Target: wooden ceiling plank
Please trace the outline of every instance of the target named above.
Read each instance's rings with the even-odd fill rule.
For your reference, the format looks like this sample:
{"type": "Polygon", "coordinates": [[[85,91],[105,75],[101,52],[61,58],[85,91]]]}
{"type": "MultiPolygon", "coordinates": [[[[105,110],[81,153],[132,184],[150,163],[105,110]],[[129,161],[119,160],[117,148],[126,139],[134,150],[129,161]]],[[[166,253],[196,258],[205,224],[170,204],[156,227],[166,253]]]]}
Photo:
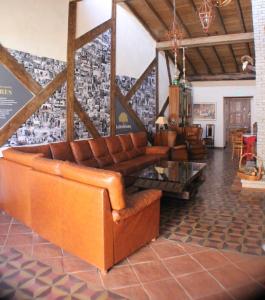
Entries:
{"type": "MultiPolygon", "coordinates": [[[[189,30],[182,19],[177,11],[177,9],[175,12],[177,20],[179,23],[184,29],[189,38],[193,37],[192,36],[191,32],[189,30]]],[[[210,68],[210,67],[205,59],[202,54],[200,50],[201,49],[196,49],[197,53],[205,65],[207,69],[208,73],[213,74],[210,68]]],[[[169,0],[165,0],[165,2],[170,10],[173,10],[173,6],[172,4],[169,0]]]]}
{"type": "Polygon", "coordinates": [[[143,19],[138,13],[135,9],[130,3],[126,2],[123,2],[127,4],[126,5],[139,21],[143,26],[146,30],[152,37],[155,41],[158,41],[159,39],[155,34],[149,27],[145,21],[143,19]]]}
{"type": "Polygon", "coordinates": [[[144,0],[144,2],[152,12],[162,25],[164,28],[164,29],[168,30],[168,26],[167,25],[156,10],[150,0],[144,0]]]}
{"type": "MultiPolygon", "coordinates": [[[[223,30],[224,30],[225,34],[228,34],[228,32],[225,25],[223,18],[220,12],[220,9],[218,8],[216,8],[216,16],[220,25],[221,25],[223,30]]],[[[228,45],[228,46],[232,55],[237,72],[240,72],[239,66],[238,66],[235,54],[233,48],[231,44],[228,45]]]]}

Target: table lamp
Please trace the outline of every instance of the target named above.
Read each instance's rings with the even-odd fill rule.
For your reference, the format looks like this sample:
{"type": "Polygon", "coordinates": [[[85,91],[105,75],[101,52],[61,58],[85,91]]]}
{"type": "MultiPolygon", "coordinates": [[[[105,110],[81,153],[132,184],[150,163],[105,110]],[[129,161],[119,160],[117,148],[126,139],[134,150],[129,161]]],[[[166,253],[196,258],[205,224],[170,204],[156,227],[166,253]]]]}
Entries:
{"type": "Polygon", "coordinates": [[[165,127],[168,123],[167,118],[163,116],[159,116],[156,121],[156,122],[154,123],[159,125],[159,131],[161,131],[161,129],[165,129],[165,127]]]}

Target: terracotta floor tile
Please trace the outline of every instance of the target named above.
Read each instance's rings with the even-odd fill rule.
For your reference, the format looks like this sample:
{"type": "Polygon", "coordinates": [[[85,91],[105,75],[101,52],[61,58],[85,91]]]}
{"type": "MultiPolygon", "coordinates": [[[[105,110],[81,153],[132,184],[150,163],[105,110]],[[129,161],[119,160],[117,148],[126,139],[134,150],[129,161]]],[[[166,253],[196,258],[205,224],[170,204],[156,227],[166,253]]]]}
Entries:
{"type": "Polygon", "coordinates": [[[8,246],[4,247],[5,251],[6,249],[10,249],[12,248],[17,250],[25,254],[26,255],[32,256],[32,245],[24,245],[20,246],[14,246],[16,247],[10,246],[12,247],[8,246]]]}
{"type": "Polygon", "coordinates": [[[233,299],[239,300],[246,299],[251,300],[251,299],[255,300],[256,299],[260,300],[265,299],[265,288],[262,288],[261,286],[254,283],[252,284],[248,284],[244,286],[241,286],[237,288],[229,290],[230,294],[235,298],[233,299]]]}
{"type": "Polygon", "coordinates": [[[161,261],[157,261],[155,262],[148,262],[135,265],[133,267],[137,275],[141,282],[145,283],[146,282],[152,281],[165,279],[171,277],[171,276],[167,270],[164,266],[161,261]]]}
{"type": "Polygon", "coordinates": [[[192,298],[193,299],[198,299],[204,297],[209,296],[220,293],[224,291],[222,287],[217,283],[215,279],[214,279],[210,276],[208,272],[204,271],[188,275],[178,278],[178,280],[192,298]]]}
{"type": "Polygon", "coordinates": [[[164,259],[164,263],[170,272],[174,274],[174,276],[179,277],[177,276],[182,276],[186,274],[197,272],[202,270],[202,267],[194,260],[189,256],[187,255],[179,257],[173,258],[172,258],[165,260],[164,259]]]}
{"type": "Polygon", "coordinates": [[[204,268],[209,269],[220,267],[230,262],[229,261],[228,259],[227,259],[217,251],[215,250],[210,250],[204,252],[192,254],[192,257],[196,259],[204,268]]]}
{"type": "Polygon", "coordinates": [[[0,224],[3,224],[10,223],[12,219],[13,218],[3,212],[1,212],[0,215],[0,224]]]}
{"type": "Polygon", "coordinates": [[[49,241],[45,239],[42,238],[42,237],[35,233],[33,233],[33,244],[42,244],[46,243],[45,244],[49,243],[49,241]]]}
{"type": "Polygon", "coordinates": [[[12,224],[10,228],[9,234],[23,234],[32,233],[32,230],[28,227],[24,225],[20,224],[12,224]]]}
{"type": "Polygon", "coordinates": [[[149,298],[145,291],[144,290],[141,285],[138,285],[138,286],[122,288],[120,289],[116,289],[112,290],[113,292],[122,296],[122,297],[126,297],[127,299],[134,300],[148,300],[149,298]]]}
{"type": "Polygon", "coordinates": [[[212,295],[200,298],[197,300],[234,300],[231,295],[226,292],[223,292],[219,293],[212,295]]]}
{"type": "Polygon", "coordinates": [[[201,246],[200,246],[187,243],[179,243],[179,244],[187,253],[191,254],[199,252],[202,252],[207,250],[209,249],[201,246]]]}
{"type": "Polygon", "coordinates": [[[79,278],[87,283],[89,287],[99,289],[103,290],[102,289],[104,288],[101,280],[100,275],[98,270],[90,270],[92,271],[87,271],[75,273],[73,273],[74,276],[79,278]]]}
{"type": "Polygon", "coordinates": [[[64,272],[63,267],[62,258],[58,257],[54,258],[50,258],[42,259],[41,262],[52,267],[53,271],[57,273],[62,273],[64,272]]]}
{"type": "Polygon", "coordinates": [[[37,244],[33,245],[33,256],[34,256],[40,259],[52,258],[57,257],[61,257],[62,255],[61,248],[50,243],[51,244],[37,244]]]}
{"type": "Polygon", "coordinates": [[[159,259],[151,247],[147,246],[143,248],[142,248],[130,256],[128,258],[129,263],[133,264],[138,263],[151,261],[155,261],[159,259]]]}
{"type": "Polygon", "coordinates": [[[3,246],[5,243],[7,236],[5,235],[0,235],[0,246],[3,246]]]}
{"type": "Polygon", "coordinates": [[[10,224],[0,224],[0,235],[7,235],[8,233],[8,229],[9,231],[10,224]]]}
{"type": "Polygon", "coordinates": [[[91,271],[96,270],[96,267],[79,258],[75,257],[63,257],[63,268],[65,272],[74,272],[87,271],[91,271]]]}
{"type": "Polygon", "coordinates": [[[152,282],[144,284],[144,287],[150,298],[150,299],[155,300],[184,300],[188,300],[189,298],[185,292],[179,284],[173,279],[167,279],[167,280],[152,282]]]}
{"type": "Polygon", "coordinates": [[[236,264],[240,269],[256,279],[259,279],[265,277],[265,257],[255,257],[251,259],[238,262],[236,262],[236,264]]]}
{"type": "Polygon", "coordinates": [[[8,236],[6,244],[8,246],[16,246],[27,245],[32,244],[33,236],[32,234],[13,234],[8,236]]]}
{"type": "Polygon", "coordinates": [[[152,247],[161,259],[178,256],[186,254],[186,252],[176,243],[168,241],[168,242],[156,244],[153,244],[152,247]]]}
{"type": "Polygon", "coordinates": [[[221,255],[223,255],[228,259],[234,263],[237,262],[248,259],[252,257],[253,257],[253,255],[249,255],[233,251],[221,251],[219,252],[223,254],[221,255]]]}
{"type": "Polygon", "coordinates": [[[210,271],[210,272],[225,288],[230,289],[245,285],[252,282],[251,278],[242,271],[231,264],[229,264],[217,269],[211,270],[210,271]]]}
{"type": "Polygon", "coordinates": [[[109,289],[120,288],[129,286],[139,284],[139,282],[131,266],[123,266],[123,267],[112,269],[105,275],[101,275],[105,288],[109,289]]]}

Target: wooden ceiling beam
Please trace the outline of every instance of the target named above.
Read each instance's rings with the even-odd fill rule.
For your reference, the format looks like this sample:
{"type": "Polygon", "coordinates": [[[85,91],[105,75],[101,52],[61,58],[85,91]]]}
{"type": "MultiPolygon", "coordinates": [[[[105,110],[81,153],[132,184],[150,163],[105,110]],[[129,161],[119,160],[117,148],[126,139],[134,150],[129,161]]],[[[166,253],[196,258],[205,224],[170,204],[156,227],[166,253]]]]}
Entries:
{"type": "MultiPolygon", "coordinates": [[[[191,33],[178,13],[176,9],[176,12],[175,10],[176,18],[179,23],[183,28],[190,39],[192,37],[191,33]]],[[[196,51],[199,56],[205,65],[209,74],[213,74],[211,70],[209,65],[203,56],[200,50],[201,49],[196,49],[196,51]]],[[[165,0],[165,3],[169,9],[170,10],[172,11],[173,10],[173,6],[171,2],[169,0],[165,0]]]]}
{"type": "MultiPolygon", "coordinates": [[[[203,47],[207,47],[215,45],[226,45],[240,43],[249,42],[254,41],[254,33],[252,32],[247,32],[249,33],[244,33],[228,34],[212,36],[208,36],[196,38],[191,38],[183,39],[181,45],[183,47],[192,48],[203,47]]],[[[171,47],[171,41],[166,41],[162,42],[158,42],[157,45],[157,49],[162,50],[170,49],[171,47]]]]}
{"type": "Polygon", "coordinates": [[[188,76],[188,80],[191,81],[213,81],[232,80],[255,80],[256,77],[255,74],[241,73],[226,73],[228,74],[210,75],[198,75],[188,76]]]}

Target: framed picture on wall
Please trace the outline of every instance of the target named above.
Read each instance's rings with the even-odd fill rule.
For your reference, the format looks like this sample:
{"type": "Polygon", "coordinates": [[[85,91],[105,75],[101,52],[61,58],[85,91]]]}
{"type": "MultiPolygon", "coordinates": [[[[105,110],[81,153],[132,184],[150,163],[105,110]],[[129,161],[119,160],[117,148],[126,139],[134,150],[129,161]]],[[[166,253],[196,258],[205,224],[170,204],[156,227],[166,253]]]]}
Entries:
{"type": "Polygon", "coordinates": [[[216,120],[216,103],[194,103],[193,106],[193,119],[196,120],[208,121],[209,120],[216,120]]]}

